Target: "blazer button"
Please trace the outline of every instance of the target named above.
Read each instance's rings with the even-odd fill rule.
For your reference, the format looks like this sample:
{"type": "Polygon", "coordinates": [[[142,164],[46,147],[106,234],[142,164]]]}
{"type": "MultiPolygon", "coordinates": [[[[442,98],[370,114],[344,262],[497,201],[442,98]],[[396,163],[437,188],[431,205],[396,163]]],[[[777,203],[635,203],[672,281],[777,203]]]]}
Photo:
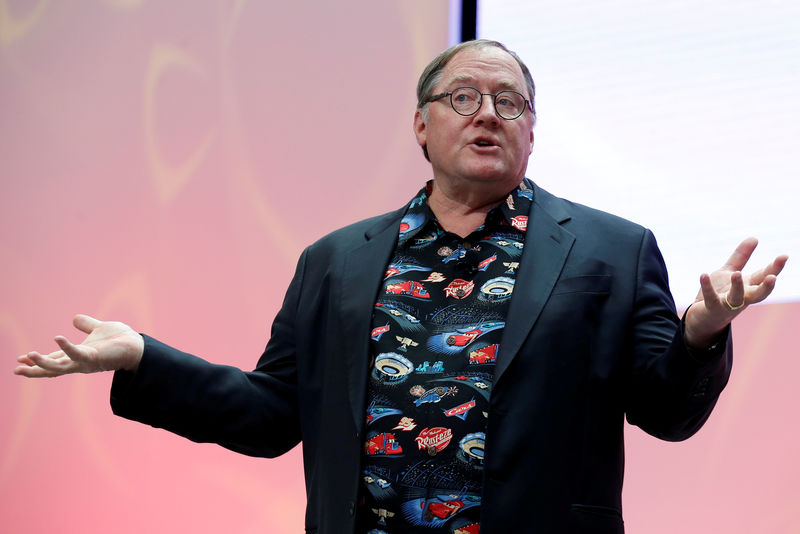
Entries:
{"type": "Polygon", "coordinates": [[[355,512],[355,504],[353,501],[349,501],[348,503],[348,507],[349,515],[353,516],[355,512]]]}

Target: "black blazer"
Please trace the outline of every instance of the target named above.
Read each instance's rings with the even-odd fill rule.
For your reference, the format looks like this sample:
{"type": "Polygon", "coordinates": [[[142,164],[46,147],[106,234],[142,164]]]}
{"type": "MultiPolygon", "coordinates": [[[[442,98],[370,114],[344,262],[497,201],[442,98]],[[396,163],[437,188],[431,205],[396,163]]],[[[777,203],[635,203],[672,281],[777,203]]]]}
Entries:
{"type": "MultiPolygon", "coordinates": [[[[536,533],[622,533],[623,418],[663,440],[682,440],[696,432],[708,417],[729,375],[731,362],[730,338],[717,353],[699,355],[688,352],[669,291],[664,264],[651,231],[620,218],[560,199],[536,186],[523,253],[495,371],[485,445],[482,534],[536,533]]],[[[253,372],[212,364],[145,337],[145,353],[137,373],[117,372],[112,388],[112,407],[116,414],[170,430],[197,442],[213,442],[253,456],[277,456],[302,441],[308,501],[306,517],[307,532],[335,534],[353,532],[365,421],[365,396],[372,309],[395,244],[404,208],[336,231],[304,250],[263,354],[253,372]]]]}

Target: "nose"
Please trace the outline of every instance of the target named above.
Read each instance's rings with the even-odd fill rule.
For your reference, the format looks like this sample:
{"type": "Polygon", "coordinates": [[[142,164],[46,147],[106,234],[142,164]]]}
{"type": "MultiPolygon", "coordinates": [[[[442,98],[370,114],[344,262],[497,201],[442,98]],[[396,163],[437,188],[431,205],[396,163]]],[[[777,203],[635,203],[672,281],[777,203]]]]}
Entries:
{"type": "Polygon", "coordinates": [[[474,116],[473,120],[479,123],[483,123],[488,122],[493,124],[497,123],[499,118],[496,112],[492,95],[482,95],[480,105],[474,116]]]}

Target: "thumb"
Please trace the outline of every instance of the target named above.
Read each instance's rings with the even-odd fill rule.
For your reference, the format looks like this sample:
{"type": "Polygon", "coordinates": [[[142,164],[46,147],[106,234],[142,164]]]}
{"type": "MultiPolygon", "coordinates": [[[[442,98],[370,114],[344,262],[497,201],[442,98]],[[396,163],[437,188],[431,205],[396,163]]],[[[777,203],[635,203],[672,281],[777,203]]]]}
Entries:
{"type": "Polygon", "coordinates": [[[102,322],[90,316],[82,314],[77,314],[73,319],[73,325],[78,329],[87,334],[92,332],[96,328],[100,326],[102,322]]]}

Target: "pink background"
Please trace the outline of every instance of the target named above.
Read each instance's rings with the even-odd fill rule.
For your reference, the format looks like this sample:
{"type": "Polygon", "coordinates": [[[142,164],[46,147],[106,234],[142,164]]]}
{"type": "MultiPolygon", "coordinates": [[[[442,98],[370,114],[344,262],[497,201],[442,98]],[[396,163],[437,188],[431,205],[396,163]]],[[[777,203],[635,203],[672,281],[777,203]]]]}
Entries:
{"type": "MultiPolygon", "coordinates": [[[[218,362],[251,369],[260,353],[301,249],[333,228],[402,205],[431,175],[411,132],[415,82],[424,65],[447,44],[448,2],[423,0],[311,2],[85,0],[70,2],[0,0],[0,214],[2,269],[0,288],[0,348],[8,371],[0,374],[0,532],[301,532],[303,523],[304,490],[298,450],[272,461],[243,457],[212,445],[201,445],[111,416],[107,402],[111,376],[73,376],[51,381],[24,380],[11,374],[16,356],[30,349],[51,350],[57,332],[79,339],[69,320],[77,312],[124,321],[171,344],[218,362]]],[[[631,533],[800,532],[799,443],[792,385],[800,371],[792,341],[800,326],[800,303],[756,307],[737,320],[735,373],[708,425],[686,444],[663,443],[629,428],[625,515],[631,533]]]]}

